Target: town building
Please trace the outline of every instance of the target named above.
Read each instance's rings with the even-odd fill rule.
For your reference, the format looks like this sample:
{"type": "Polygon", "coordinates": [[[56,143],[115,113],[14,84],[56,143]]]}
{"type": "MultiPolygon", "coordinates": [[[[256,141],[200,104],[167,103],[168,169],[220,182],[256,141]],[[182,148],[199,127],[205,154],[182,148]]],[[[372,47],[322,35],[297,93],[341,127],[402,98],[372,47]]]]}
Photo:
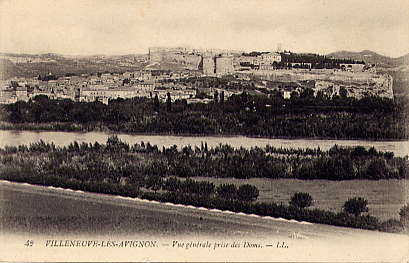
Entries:
{"type": "Polygon", "coordinates": [[[340,64],[340,68],[343,70],[355,72],[360,72],[364,70],[365,64],[361,64],[355,63],[357,64],[340,64]]]}
{"type": "Polygon", "coordinates": [[[281,62],[281,56],[279,53],[273,52],[269,52],[267,53],[263,53],[256,58],[256,64],[260,65],[259,66],[258,69],[261,70],[270,70],[275,69],[275,66],[274,65],[281,62]]]}
{"type": "Polygon", "coordinates": [[[230,56],[219,56],[221,57],[216,57],[216,64],[215,62],[216,74],[219,75],[225,75],[230,74],[234,72],[233,63],[233,58],[230,56]]]}
{"type": "Polygon", "coordinates": [[[203,74],[208,76],[212,76],[214,75],[216,70],[215,65],[215,58],[210,56],[205,56],[207,57],[203,57],[202,65],[203,67],[203,74]]]}

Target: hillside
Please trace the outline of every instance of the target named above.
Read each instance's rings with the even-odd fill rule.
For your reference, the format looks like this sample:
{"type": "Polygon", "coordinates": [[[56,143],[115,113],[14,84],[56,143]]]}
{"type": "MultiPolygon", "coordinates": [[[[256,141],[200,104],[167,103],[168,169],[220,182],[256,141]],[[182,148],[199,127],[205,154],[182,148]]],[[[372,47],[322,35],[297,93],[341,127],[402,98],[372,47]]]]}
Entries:
{"type": "Polygon", "coordinates": [[[0,58],[0,79],[6,79],[10,78],[14,76],[18,76],[22,74],[21,69],[9,60],[0,58]]]}
{"type": "MultiPolygon", "coordinates": [[[[186,63],[180,63],[180,61],[163,61],[159,63],[148,64],[148,55],[144,54],[134,54],[110,56],[103,55],[81,56],[67,56],[53,53],[41,54],[24,54],[0,53],[0,79],[7,79],[13,77],[34,77],[51,72],[56,75],[64,75],[70,73],[77,74],[103,72],[107,71],[112,72],[121,72],[138,70],[148,66],[147,69],[184,69],[187,67],[186,63]]],[[[360,52],[342,51],[334,52],[327,55],[334,58],[350,58],[356,60],[362,60],[369,64],[376,64],[381,67],[390,68],[402,67],[406,68],[409,67],[409,54],[396,58],[384,56],[372,51],[365,50],[360,52]]]]}
{"type": "Polygon", "coordinates": [[[102,72],[117,72],[134,71],[142,68],[147,64],[146,59],[146,55],[105,56],[101,55],[97,56],[86,56],[81,57],[69,56],[64,56],[56,54],[43,54],[39,55],[23,54],[0,53],[0,79],[7,79],[13,77],[35,77],[39,75],[43,75],[51,72],[56,75],[60,76],[71,73],[72,74],[78,74],[102,72]]]}
{"type": "Polygon", "coordinates": [[[403,56],[395,58],[387,57],[389,56],[384,56],[372,51],[368,50],[364,50],[360,52],[342,51],[334,52],[327,55],[327,56],[337,58],[348,58],[356,60],[362,60],[369,64],[376,64],[380,66],[387,67],[396,67],[404,65],[409,65],[409,54],[407,54],[403,56]]]}

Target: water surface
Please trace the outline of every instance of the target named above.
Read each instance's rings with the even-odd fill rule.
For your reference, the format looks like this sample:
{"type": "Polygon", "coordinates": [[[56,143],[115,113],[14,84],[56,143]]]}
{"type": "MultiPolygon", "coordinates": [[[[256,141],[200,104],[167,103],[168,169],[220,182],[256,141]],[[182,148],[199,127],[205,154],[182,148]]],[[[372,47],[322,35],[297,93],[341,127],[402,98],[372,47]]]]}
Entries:
{"type": "MultiPolygon", "coordinates": [[[[228,144],[235,148],[243,147],[250,148],[255,146],[262,147],[269,145],[277,147],[292,148],[314,148],[319,147],[323,150],[327,150],[336,144],[340,146],[363,146],[368,148],[373,146],[379,151],[388,151],[392,152],[397,156],[404,156],[409,155],[409,141],[377,141],[355,140],[340,140],[318,139],[280,139],[258,138],[251,138],[243,136],[183,136],[161,135],[141,135],[117,134],[120,139],[130,144],[140,143],[142,141],[146,143],[148,142],[153,145],[158,145],[159,148],[175,145],[179,148],[188,145],[200,147],[202,142],[206,142],[210,148],[222,144],[228,144]]],[[[44,131],[26,131],[2,130],[0,133],[0,148],[7,145],[14,146],[28,144],[42,140],[46,142],[52,142],[58,146],[64,146],[74,141],[90,143],[98,142],[104,144],[112,133],[100,132],[66,132],[44,131]]]]}

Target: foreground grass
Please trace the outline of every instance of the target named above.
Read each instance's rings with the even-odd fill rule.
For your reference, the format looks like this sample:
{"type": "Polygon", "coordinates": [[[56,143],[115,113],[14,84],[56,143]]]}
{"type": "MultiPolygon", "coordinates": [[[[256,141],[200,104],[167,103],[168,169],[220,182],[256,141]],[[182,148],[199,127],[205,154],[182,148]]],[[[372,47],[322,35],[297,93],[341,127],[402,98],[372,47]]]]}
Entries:
{"type": "Polygon", "coordinates": [[[389,220],[381,223],[377,218],[369,215],[354,216],[343,212],[338,213],[317,209],[304,209],[286,205],[273,203],[255,202],[245,202],[237,200],[229,200],[221,198],[200,195],[169,192],[158,192],[142,191],[136,187],[128,186],[115,185],[107,183],[83,182],[76,180],[69,180],[51,176],[44,176],[40,178],[35,178],[28,176],[21,175],[7,176],[1,175],[0,179],[3,179],[16,182],[24,182],[37,185],[59,187],[67,189],[114,195],[118,195],[128,197],[138,197],[147,200],[153,200],[163,202],[170,202],[175,204],[192,205],[196,207],[202,207],[210,209],[217,209],[256,215],[304,221],[315,223],[372,230],[377,230],[387,232],[400,232],[404,230],[403,226],[397,220],[389,220]]]}
{"type": "Polygon", "coordinates": [[[382,220],[387,220],[390,218],[399,219],[399,211],[406,201],[406,190],[409,186],[409,180],[398,180],[394,179],[384,180],[347,180],[341,181],[319,180],[321,179],[313,180],[285,179],[281,178],[277,179],[259,178],[241,179],[229,178],[195,177],[196,181],[204,181],[213,183],[217,186],[223,184],[233,184],[237,186],[245,184],[251,184],[258,188],[260,193],[257,200],[261,202],[274,202],[287,204],[294,193],[299,192],[305,192],[310,193],[314,200],[313,207],[334,212],[340,212],[344,202],[349,198],[360,196],[368,200],[368,206],[370,214],[382,220]]]}

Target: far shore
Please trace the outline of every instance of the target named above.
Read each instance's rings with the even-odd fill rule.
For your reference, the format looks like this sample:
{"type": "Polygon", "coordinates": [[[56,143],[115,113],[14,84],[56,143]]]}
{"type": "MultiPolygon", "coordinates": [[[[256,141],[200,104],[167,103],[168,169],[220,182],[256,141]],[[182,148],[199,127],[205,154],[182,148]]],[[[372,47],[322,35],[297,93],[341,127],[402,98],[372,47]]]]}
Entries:
{"type": "Polygon", "coordinates": [[[96,132],[94,133],[115,134],[149,136],[158,136],[203,137],[212,137],[217,138],[224,137],[228,138],[239,137],[261,139],[272,139],[295,140],[331,140],[338,141],[336,140],[355,141],[381,142],[396,141],[409,141],[409,138],[384,138],[380,139],[374,138],[346,138],[340,137],[336,138],[332,137],[316,137],[294,136],[270,136],[250,135],[242,134],[220,133],[207,134],[187,133],[161,132],[132,132],[110,129],[106,124],[100,123],[94,123],[80,124],[69,122],[37,123],[12,123],[2,121],[4,122],[0,122],[0,131],[17,131],[42,132],[57,132],[80,133],[89,133],[96,132]]]}

